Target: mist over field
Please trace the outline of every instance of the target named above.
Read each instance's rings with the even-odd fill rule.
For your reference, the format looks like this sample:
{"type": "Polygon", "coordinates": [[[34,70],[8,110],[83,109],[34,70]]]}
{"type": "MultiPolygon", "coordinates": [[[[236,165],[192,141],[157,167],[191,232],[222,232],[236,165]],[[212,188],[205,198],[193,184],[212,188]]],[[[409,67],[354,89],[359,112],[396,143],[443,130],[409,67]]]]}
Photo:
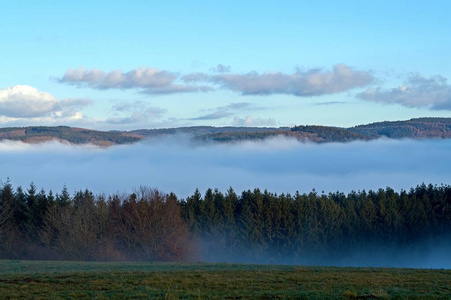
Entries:
{"type": "MultiPolygon", "coordinates": [[[[439,269],[451,269],[451,258],[449,254],[451,250],[451,240],[447,237],[441,238],[434,238],[418,242],[413,245],[403,247],[397,246],[377,245],[369,246],[365,244],[361,246],[349,245],[346,252],[331,256],[317,255],[305,255],[301,257],[292,255],[282,256],[273,256],[263,255],[260,249],[237,249],[233,251],[219,251],[213,246],[217,241],[213,240],[201,241],[200,244],[204,252],[200,258],[204,261],[216,263],[220,262],[254,264],[296,265],[317,266],[362,267],[416,268],[439,269]],[[216,252],[210,249],[215,248],[216,252]]],[[[341,241],[346,244],[348,241],[341,241]]]]}
{"type": "MultiPolygon", "coordinates": [[[[196,143],[188,136],[180,135],[168,138],[147,140],[136,144],[106,148],[89,145],[77,146],[55,142],[39,144],[27,144],[20,142],[4,141],[0,143],[0,178],[4,184],[8,178],[13,186],[27,188],[32,181],[39,188],[59,193],[65,184],[71,194],[80,189],[87,189],[98,194],[130,193],[139,186],[148,186],[168,193],[172,191],[181,199],[191,196],[197,187],[202,195],[209,188],[217,188],[224,193],[232,186],[239,196],[242,191],[257,188],[274,193],[308,193],[315,188],[317,194],[339,191],[344,192],[384,188],[388,186],[397,191],[414,187],[423,182],[435,184],[449,184],[451,177],[451,159],[449,155],[451,140],[393,140],[383,139],[366,142],[336,143],[317,144],[279,137],[257,142],[223,143],[196,143]]],[[[417,235],[418,220],[405,227],[412,233],[410,243],[400,244],[363,237],[353,241],[345,238],[336,244],[341,250],[337,252],[306,248],[302,255],[281,252],[277,245],[268,245],[268,249],[231,247],[223,248],[224,236],[199,234],[195,242],[198,248],[197,255],[191,259],[214,262],[355,266],[411,267],[422,268],[451,268],[451,260],[448,254],[451,249],[448,233],[443,239],[438,235],[417,235]],[[279,249],[272,254],[272,247],[279,249]]],[[[198,205],[192,199],[180,206],[187,211],[198,205]]],[[[311,210],[308,215],[321,208],[320,214],[332,214],[320,206],[311,210]]]]}
{"type": "Polygon", "coordinates": [[[137,144],[104,148],[93,146],[74,146],[55,142],[40,144],[26,144],[19,142],[4,141],[0,143],[0,178],[4,183],[8,177],[13,185],[26,187],[32,182],[48,191],[59,192],[65,184],[70,192],[87,188],[96,193],[109,193],[129,191],[141,185],[157,188],[165,192],[174,192],[180,197],[188,197],[197,187],[202,194],[207,188],[217,188],[224,192],[231,186],[236,191],[258,188],[280,193],[308,192],[314,189],[326,192],[376,189],[389,186],[396,190],[411,188],[421,183],[448,184],[451,178],[450,159],[451,140],[379,140],[364,142],[313,144],[280,137],[263,141],[221,144],[195,144],[186,135],[169,138],[145,141],[137,144]]]}

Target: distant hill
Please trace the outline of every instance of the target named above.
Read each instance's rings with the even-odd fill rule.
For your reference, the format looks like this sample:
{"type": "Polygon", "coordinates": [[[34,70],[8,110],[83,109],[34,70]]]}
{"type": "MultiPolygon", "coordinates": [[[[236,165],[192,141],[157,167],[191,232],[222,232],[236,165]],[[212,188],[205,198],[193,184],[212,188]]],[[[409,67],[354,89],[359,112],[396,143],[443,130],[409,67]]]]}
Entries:
{"type": "Polygon", "coordinates": [[[277,132],[288,131],[291,129],[288,127],[275,128],[257,127],[230,127],[232,126],[224,127],[202,126],[194,126],[192,127],[185,127],[162,129],[146,129],[134,130],[127,132],[129,133],[137,135],[144,137],[156,137],[172,135],[177,134],[188,134],[194,136],[206,136],[218,134],[229,134],[246,132],[249,133],[258,133],[274,131],[277,132]]]}
{"type": "Polygon", "coordinates": [[[135,143],[143,138],[126,132],[106,132],[65,126],[51,127],[37,126],[39,127],[28,127],[20,128],[16,127],[10,128],[0,128],[0,140],[5,140],[3,139],[22,141],[28,143],[36,143],[54,140],[71,143],[72,144],[93,144],[101,146],[108,146],[120,144],[135,143]]]}
{"type": "Polygon", "coordinates": [[[451,138],[451,118],[418,118],[405,121],[379,122],[365,125],[361,125],[350,128],[347,130],[372,138],[378,138],[384,136],[390,138],[451,138]]]}
{"type": "Polygon", "coordinates": [[[259,140],[275,136],[281,136],[294,137],[300,140],[307,140],[320,143],[327,142],[345,142],[359,140],[365,140],[376,139],[382,137],[397,139],[408,138],[420,139],[431,138],[451,138],[451,118],[418,118],[405,121],[400,121],[390,122],[388,121],[356,126],[349,128],[345,128],[315,125],[308,126],[295,126],[291,129],[285,128],[266,128],[260,131],[243,128],[233,128],[236,130],[225,130],[202,134],[197,136],[196,139],[204,141],[229,142],[247,140],[259,140]]]}
{"type": "Polygon", "coordinates": [[[382,137],[397,139],[408,138],[418,139],[433,138],[451,138],[451,118],[418,118],[405,121],[380,122],[347,128],[314,125],[274,128],[248,127],[218,127],[204,126],[156,129],[144,129],[128,131],[101,131],[64,126],[50,127],[41,126],[0,128],[0,140],[16,140],[28,143],[38,143],[53,140],[75,144],[92,144],[102,146],[108,146],[134,143],[144,139],[165,137],[180,134],[189,135],[193,141],[208,142],[233,142],[251,140],[261,140],[272,137],[279,136],[292,137],[297,139],[321,143],[328,142],[343,142],[376,139],[382,137]]]}
{"type": "Polygon", "coordinates": [[[368,137],[356,132],[354,132],[344,128],[324,126],[296,126],[290,129],[293,132],[297,132],[305,134],[309,134],[312,136],[307,136],[308,139],[319,142],[344,142],[356,140],[368,140],[368,137]]]}

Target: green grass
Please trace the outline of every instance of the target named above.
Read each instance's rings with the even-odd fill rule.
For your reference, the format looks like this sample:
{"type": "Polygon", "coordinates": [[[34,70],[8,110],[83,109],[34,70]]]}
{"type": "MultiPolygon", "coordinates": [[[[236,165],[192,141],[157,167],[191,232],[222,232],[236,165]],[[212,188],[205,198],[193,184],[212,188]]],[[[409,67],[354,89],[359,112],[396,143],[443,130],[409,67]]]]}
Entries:
{"type": "Polygon", "coordinates": [[[114,263],[80,262],[28,261],[0,261],[0,299],[22,299],[26,298],[41,299],[93,298],[102,299],[131,299],[148,298],[171,299],[249,299],[253,298],[266,299],[373,299],[447,299],[451,298],[451,270],[367,268],[345,268],[257,265],[186,263],[114,263]]]}

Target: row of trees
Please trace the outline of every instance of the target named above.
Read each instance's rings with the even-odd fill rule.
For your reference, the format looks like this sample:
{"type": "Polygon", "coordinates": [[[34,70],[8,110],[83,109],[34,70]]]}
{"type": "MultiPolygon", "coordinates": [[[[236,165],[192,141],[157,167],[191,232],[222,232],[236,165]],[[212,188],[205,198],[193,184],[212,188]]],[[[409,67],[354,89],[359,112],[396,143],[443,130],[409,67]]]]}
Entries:
{"type": "Polygon", "coordinates": [[[143,187],[130,194],[94,195],[89,191],[78,191],[72,197],[65,188],[60,194],[38,190],[32,183],[26,191],[19,187],[15,191],[8,181],[0,188],[0,258],[99,260],[133,260],[166,261],[186,260],[282,262],[286,260],[304,262],[338,258],[363,250],[410,249],[427,240],[436,239],[451,241],[451,186],[420,185],[409,191],[396,192],[391,188],[360,192],[319,194],[314,190],[307,194],[275,194],[257,189],[236,194],[231,187],[225,194],[217,190],[208,189],[203,196],[197,189],[189,198],[179,200],[173,193],[165,194],[153,189],[143,187]]]}
{"type": "Polygon", "coordinates": [[[390,188],[373,191],[352,192],[347,195],[339,192],[319,195],[315,190],[307,194],[296,193],[295,195],[284,194],[278,195],[257,189],[243,192],[239,197],[231,188],[225,195],[216,190],[207,190],[203,199],[198,191],[181,204],[192,233],[203,242],[204,256],[212,260],[223,260],[267,262],[273,261],[280,262],[336,261],[340,258],[353,256],[355,253],[413,249],[433,240],[451,241],[451,188],[447,186],[428,186],[424,184],[408,191],[396,192],[390,188]]]}
{"type": "Polygon", "coordinates": [[[47,195],[44,190],[38,191],[33,184],[25,191],[20,187],[14,192],[10,183],[5,183],[0,192],[0,257],[5,258],[92,260],[136,260],[163,261],[188,260],[192,250],[188,228],[181,216],[179,202],[174,194],[166,195],[154,189],[142,187],[132,194],[113,195],[107,197],[103,195],[95,196],[89,190],[76,192],[72,198],[65,187],[61,194],[54,195],[50,191],[47,195]]]}

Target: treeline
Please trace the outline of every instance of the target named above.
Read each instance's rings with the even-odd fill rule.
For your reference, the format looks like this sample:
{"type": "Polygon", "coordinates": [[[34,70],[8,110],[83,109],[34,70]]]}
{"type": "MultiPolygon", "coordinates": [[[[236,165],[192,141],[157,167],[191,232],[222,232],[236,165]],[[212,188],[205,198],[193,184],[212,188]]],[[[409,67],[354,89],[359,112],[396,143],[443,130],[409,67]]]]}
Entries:
{"type": "Polygon", "coordinates": [[[396,139],[403,138],[451,138],[451,118],[416,118],[405,121],[380,122],[356,126],[348,129],[350,131],[361,134],[370,138],[377,138],[383,136],[396,139]]]}
{"type": "Polygon", "coordinates": [[[412,250],[424,242],[435,240],[451,241],[451,186],[436,186],[423,184],[409,191],[396,192],[390,188],[368,191],[351,192],[347,195],[339,192],[326,194],[313,191],[307,194],[284,194],[278,195],[257,189],[243,192],[239,197],[231,188],[225,195],[218,191],[207,190],[203,198],[198,191],[181,204],[192,233],[202,242],[205,257],[210,260],[253,261],[261,263],[280,262],[337,261],[341,258],[350,257],[356,253],[385,251],[396,249],[412,250]]]}
{"type": "Polygon", "coordinates": [[[344,128],[325,126],[309,125],[305,126],[299,125],[301,126],[295,126],[291,128],[291,132],[296,132],[307,133],[312,134],[316,136],[315,138],[310,138],[310,140],[321,142],[344,142],[358,140],[368,140],[368,137],[344,128]]]}
{"type": "Polygon", "coordinates": [[[102,195],[95,196],[89,190],[76,192],[71,198],[65,187],[60,194],[47,193],[43,190],[38,191],[33,183],[25,192],[20,186],[14,192],[10,183],[5,183],[0,192],[0,257],[12,259],[53,259],[76,260],[129,260],[168,261],[189,260],[192,249],[188,228],[181,216],[180,206],[174,194],[165,195],[157,190],[144,187],[132,194],[114,195],[106,197],[102,195]]]}
{"type": "Polygon", "coordinates": [[[258,131],[228,132],[220,132],[208,134],[200,135],[193,140],[204,142],[230,142],[251,141],[262,140],[280,135],[285,136],[289,133],[285,131],[275,130],[273,131],[264,131],[258,132],[258,131]]]}
{"type": "Polygon", "coordinates": [[[427,240],[451,241],[451,187],[446,185],[436,186],[424,184],[410,190],[397,192],[390,188],[368,191],[351,192],[347,195],[339,192],[326,194],[316,192],[279,195],[257,189],[236,194],[231,188],[225,193],[210,188],[203,195],[197,190],[187,199],[177,199],[176,195],[162,193],[157,190],[143,187],[131,194],[95,195],[89,191],[80,191],[71,196],[66,189],[56,195],[39,190],[32,184],[25,190],[19,187],[15,191],[8,181],[0,188],[0,258],[95,260],[131,260],[168,261],[187,260],[281,262],[285,259],[292,261],[301,261],[338,258],[363,250],[383,251],[387,249],[410,249],[427,240]]]}

